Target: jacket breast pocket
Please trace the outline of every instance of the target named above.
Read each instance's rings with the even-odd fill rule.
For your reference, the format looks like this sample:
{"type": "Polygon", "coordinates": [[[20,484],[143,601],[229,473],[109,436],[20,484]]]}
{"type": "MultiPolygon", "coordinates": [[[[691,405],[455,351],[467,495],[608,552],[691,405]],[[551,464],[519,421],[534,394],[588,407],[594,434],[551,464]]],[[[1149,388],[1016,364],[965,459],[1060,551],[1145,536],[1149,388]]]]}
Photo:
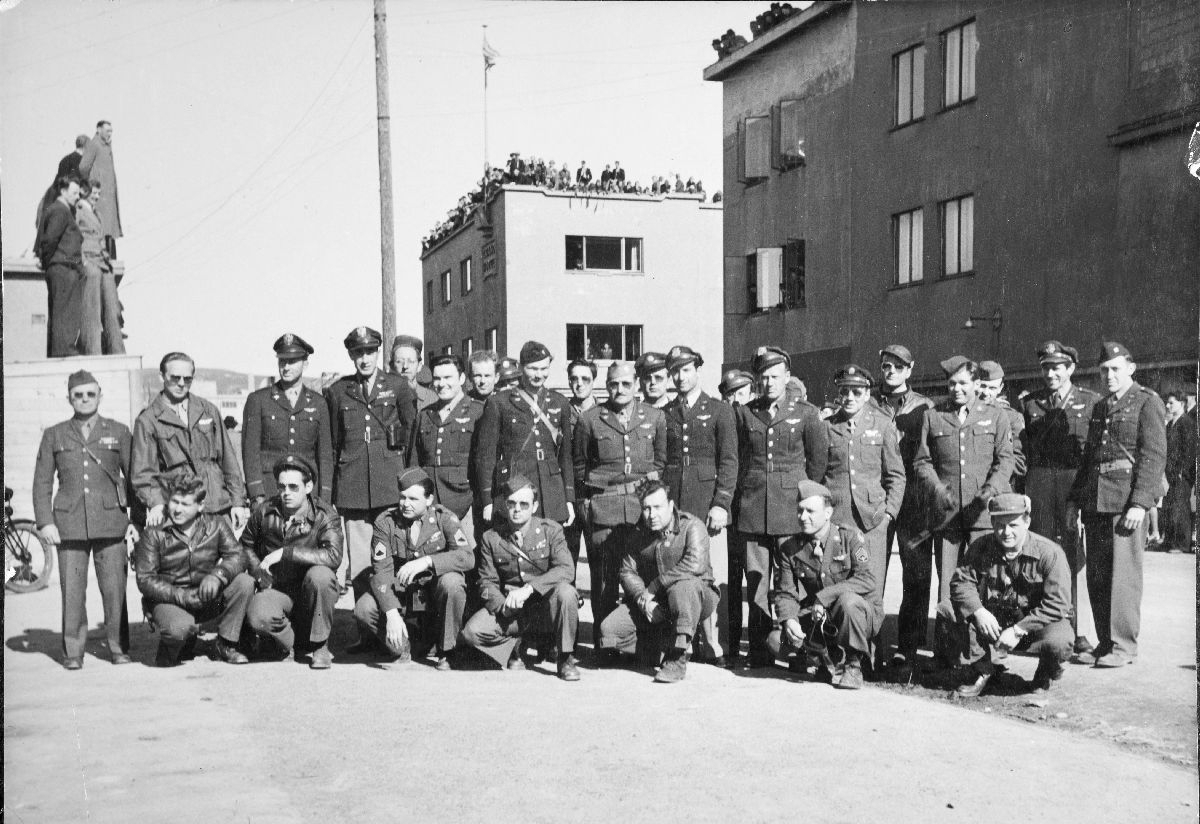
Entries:
{"type": "Polygon", "coordinates": [[[598,436],[596,441],[597,447],[597,456],[601,461],[610,462],[615,462],[622,461],[624,457],[624,439],[614,433],[605,433],[598,436]]]}
{"type": "Polygon", "coordinates": [[[173,427],[171,431],[161,432],[158,441],[158,448],[160,459],[160,463],[164,469],[172,469],[188,464],[188,453],[181,441],[181,436],[173,427]]]}
{"type": "Polygon", "coordinates": [[[971,434],[973,442],[980,448],[987,448],[993,446],[996,440],[996,429],[994,424],[983,425],[977,424],[971,427],[971,434]]]}

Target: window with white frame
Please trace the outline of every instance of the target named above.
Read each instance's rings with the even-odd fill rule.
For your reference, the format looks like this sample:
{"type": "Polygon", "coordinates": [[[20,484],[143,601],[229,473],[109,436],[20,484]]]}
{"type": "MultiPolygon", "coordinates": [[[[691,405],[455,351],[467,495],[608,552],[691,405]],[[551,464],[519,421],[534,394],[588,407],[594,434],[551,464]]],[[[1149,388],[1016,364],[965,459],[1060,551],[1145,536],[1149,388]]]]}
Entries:
{"type": "Polygon", "coordinates": [[[940,204],[943,254],[943,274],[949,276],[973,272],[974,199],[972,194],[945,201],[940,204]]]}
{"type": "Polygon", "coordinates": [[[892,216],[892,224],[894,243],[895,285],[903,285],[923,280],[923,232],[924,220],[923,209],[919,208],[892,216]]]}

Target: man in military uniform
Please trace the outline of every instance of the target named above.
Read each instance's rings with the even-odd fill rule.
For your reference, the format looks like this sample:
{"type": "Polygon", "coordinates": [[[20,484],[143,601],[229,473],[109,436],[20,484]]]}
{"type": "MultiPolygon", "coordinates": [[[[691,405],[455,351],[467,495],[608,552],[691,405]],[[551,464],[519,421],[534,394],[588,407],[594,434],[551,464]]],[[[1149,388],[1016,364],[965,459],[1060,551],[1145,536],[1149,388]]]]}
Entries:
{"type": "Polygon", "coordinates": [[[1064,674],[1062,664],[1071,654],[1073,633],[1069,619],[1069,566],[1061,548],[1046,538],[1030,531],[1030,498],[1016,493],[1001,493],[988,500],[988,508],[993,526],[992,532],[971,542],[951,580],[950,597],[938,603],[937,614],[939,645],[947,647],[941,656],[968,664],[969,680],[956,688],[959,697],[976,697],[984,691],[996,668],[995,661],[1016,648],[1040,656],[1033,682],[1034,690],[1044,692],[1064,674]]]}
{"type": "MultiPolygon", "coordinates": [[[[857,689],[863,686],[862,658],[870,655],[871,641],[883,623],[882,589],[875,578],[866,543],[858,529],[836,519],[831,491],[817,482],[801,480],[797,492],[798,534],[783,539],[778,549],[778,564],[772,598],[778,626],[766,639],[773,658],[786,658],[791,651],[815,661],[817,679],[830,681],[836,688],[857,689]]],[[[806,665],[810,662],[800,658],[795,665],[806,665]]]]}
{"type": "MultiPolygon", "coordinates": [[[[567,371],[568,385],[571,393],[568,399],[570,406],[572,430],[577,426],[583,413],[597,405],[593,391],[594,381],[598,373],[596,364],[590,360],[574,359],[568,365],[567,371]]],[[[576,518],[570,526],[563,528],[569,551],[577,564],[584,530],[582,519],[576,518]]]]}
{"type": "MultiPolygon", "coordinates": [[[[925,411],[913,466],[917,479],[942,515],[932,527],[939,579],[938,602],[949,598],[949,584],[964,549],[977,538],[991,531],[986,502],[999,492],[1008,492],[1013,463],[1012,442],[1007,415],[998,405],[978,399],[978,364],[956,354],[940,364],[947,378],[949,399],[925,411]]],[[[927,552],[915,559],[919,565],[911,577],[907,574],[901,616],[914,624],[901,626],[901,653],[912,663],[916,647],[923,641],[929,606],[930,559],[927,552]]]]}
{"type": "Polygon", "coordinates": [[[843,367],[834,376],[841,408],[826,421],[829,439],[828,460],[823,482],[832,492],[835,510],[833,517],[837,523],[856,526],[863,534],[868,548],[873,575],[882,594],[890,545],[886,542],[888,525],[896,519],[903,501],[906,478],[900,453],[898,431],[886,414],[870,401],[874,378],[868,371],[852,363],[843,367]]]}
{"type": "Polygon", "coordinates": [[[291,656],[296,640],[295,626],[308,633],[301,651],[309,652],[311,669],[329,669],[333,659],[328,646],[339,589],[336,575],[343,553],[343,531],[340,517],[332,505],[314,495],[315,469],[302,457],[290,456],[279,459],[273,467],[274,483],[279,491],[254,511],[239,540],[246,553],[247,573],[259,589],[247,606],[247,621],[259,638],[272,638],[279,653],[291,656]]]}
{"type": "Polygon", "coordinates": [[[989,401],[1001,407],[1009,421],[1013,443],[1014,467],[1009,486],[1015,491],[1022,491],[1027,470],[1027,464],[1023,449],[1024,416],[1014,409],[1004,395],[1004,371],[1000,364],[994,361],[982,361],[979,365],[980,372],[979,391],[980,400],[989,401]]]}
{"type": "Polygon", "coordinates": [[[371,592],[361,596],[355,604],[354,615],[364,635],[378,638],[401,663],[411,660],[410,638],[416,636],[418,656],[436,651],[438,671],[451,669],[450,655],[455,650],[463,624],[467,598],[466,573],[472,569],[475,559],[470,542],[453,512],[434,501],[435,483],[422,469],[415,467],[405,471],[396,481],[400,491],[399,504],[381,515],[374,524],[371,592]]]}
{"type": "Polygon", "coordinates": [[[742,628],[742,580],[744,575],[748,589],[750,666],[770,666],[773,660],[766,641],[771,628],[768,595],[772,554],[780,538],[800,532],[795,496],[800,481],[824,477],[828,455],[828,433],[814,406],[787,393],[787,383],[790,376],[790,356],[780,347],[760,346],[752,360],[752,369],[758,380],[760,394],[754,401],[734,408],[738,435],[739,479],[734,505],[736,533],[730,547],[729,592],[729,632],[731,655],[726,662],[736,666],[742,628]]]}
{"type": "Polygon", "coordinates": [[[584,413],[575,429],[573,449],[576,500],[580,501],[587,534],[588,560],[591,576],[594,649],[600,649],[601,624],[618,603],[618,580],[621,560],[628,549],[641,514],[641,507],[636,494],[637,484],[645,478],[661,478],[666,456],[666,427],[664,413],[635,399],[635,370],[628,362],[616,361],[608,369],[606,385],[609,395],[607,402],[584,413]]]}
{"type": "Polygon", "coordinates": [[[341,378],[328,388],[325,396],[330,418],[336,467],[333,482],[333,501],[344,518],[346,553],[349,569],[348,578],[352,584],[356,599],[369,591],[371,539],[375,519],[400,499],[394,482],[406,466],[405,455],[416,413],[416,397],[408,383],[398,376],[378,369],[379,350],[382,340],[378,331],[360,326],[350,332],[344,342],[356,373],[341,378]]]}
{"type": "Polygon", "coordinates": [[[86,604],[89,554],[92,558],[102,599],[108,648],[112,664],[129,663],[129,630],[126,603],[126,561],[125,542],[137,539],[137,531],[127,517],[130,470],[131,434],[125,425],[100,415],[101,388],[91,373],[81,370],[69,375],[66,394],[74,413],[72,418],[45,429],[39,446],[33,480],[33,506],[40,537],[47,546],[57,547],[62,603],[63,668],[78,671],[82,666],[88,631],[86,604]],[[57,494],[53,494],[55,477],[59,480],[57,494]]]}
{"type": "Polygon", "coordinates": [[[1080,654],[1078,661],[1106,668],[1120,667],[1136,661],[1142,590],[1142,565],[1147,536],[1146,514],[1161,495],[1166,461],[1165,406],[1157,394],[1133,381],[1136,365],[1128,348],[1117,342],[1103,342],[1099,358],[1099,369],[1109,394],[1094,406],[1080,467],[1069,498],[1082,513],[1088,542],[1087,584],[1098,640],[1095,651],[1080,654]]]}
{"type": "Polygon", "coordinates": [[[249,516],[242,473],[220,413],[215,405],[190,393],[196,367],[191,357],[181,352],[173,352],[164,356],[159,366],[164,388],[136,418],[133,432],[132,451],[132,483],[138,497],[147,510],[145,525],[157,526],[163,523],[165,503],[159,483],[159,476],[187,468],[204,482],[206,511],[230,517],[234,530],[242,529],[249,516]]]}
{"type": "Polygon", "coordinates": [[[732,406],[744,405],[750,402],[754,396],[753,390],[754,378],[750,373],[743,370],[731,369],[724,373],[718,387],[722,400],[732,406]]]}
{"type": "Polygon", "coordinates": [[[495,391],[497,376],[497,358],[496,353],[490,350],[477,350],[468,356],[467,367],[469,386],[467,394],[473,399],[482,403],[495,391]]]}
{"type": "Polygon", "coordinates": [[[245,405],[242,422],[242,460],[245,472],[247,494],[255,508],[276,493],[273,468],[280,459],[299,456],[313,467],[316,474],[313,479],[319,497],[326,502],[332,500],[333,461],[328,409],[321,396],[303,384],[302,379],[309,355],[314,353],[313,347],[297,335],[288,332],[277,339],[273,347],[277,358],[279,381],[249,394],[245,405]]]}
{"type": "Polygon", "coordinates": [[[702,622],[715,612],[719,599],[709,558],[709,538],[705,526],[697,516],[678,510],[662,480],[645,480],[638,485],[637,495],[641,508],[641,522],[620,564],[620,583],[626,599],[601,622],[600,648],[642,653],[657,662],[659,652],[665,652],[665,659],[654,680],[663,683],[677,682],[685,678],[692,640],[702,622]]]}
{"type": "Polygon", "coordinates": [[[1071,621],[1075,631],[1075,652],[1089,652],[1093,646],[1079,626],[1078,601],[1078,576],[1085,564],[1084,546],[1077,515],[1071,511],[1068,497],[1080,465],[1093,409],[1100,400],[1099,394],[1071,382],[1078,362],[1078,350],[1051,339],[1037,350],[1045,387],[1027,396],[1023,404],[1024,421],[1023,444],[1028,463],[1025,491],[1033,501],[1031,530],[1058,544],[1064,550],[1071,572],[1071,621]]]}
{"type": "Polygon", "coordinates": [[[477,558],[478,591],[484,606],[471,617],[462,631],[462,642],[484,652],[513,671],[526,669],[524,651],[535,642],[540,656],[545,656],[549,647],[557,649],[557,674],[563,681],[578,681],[580,677],[574,652],[578,623],[578,595],[571,582],[575,570],[558,522],[536,516],[539,503],[536,485],[521,474],[509,476],[498,491],[503,497],[506,517],[485,533],[477,558]]]}
{"type": "Polygon", "coordinates": [[[418,411],[436,402],[437,397],[435,392],[419,382],[423,363],[422,358],[423,342],[413,335],[402,334],[395,337],[392,344],[389,364],[393,373],[401,377],[415,393],[418,411]]]}
{"type": "Polygon", "coordinates": [[[239,574],[245,569],[245,555],[225,517],[204,510],[207,482],[186,469],[162,479],[162,493],[166,499],[166,517],[160,525],[146,526],[134,551],[134,565],[139,590],[143,596],[143,607],[161,635],[155,661],[159,667],[174,666],[194,646],[200,624],[215,620],[219,622],[215,654],[228,664],[248,664],[248,657],[238,649],[247,607],[254,592],[254,579],[239,574]]]}
{"type": "Polygon", "coordinates": [[[463,391],[465,380],[458,355],[437,355],[430,359],[437,401],[419,412],[408,460],[409,465],[421,467],[433,482],[435,501],[453,513],[460,521],[469,518],[473,499],[470,483],[470,456],[476,426],[483,412],[483,403],[466,396],[463,391]]]}
{"type": "Polygon", "coordinates": [[[635,360],[636,372],[640,387],[643,402],[652,407],[662,409],[671,399],[668,393],[669,384],[666,355],[658,352],[645,352],[635,360]]]}
{"type": "Polygon", "coordinates": [[[477,426],[474,491],[486,522],[493,521],[493,511],[503,503],[503,498],[495,494],[509,477],[520,473],[536,484],[544,517],[568,525],[574,520],[575,487],[571,454],[572,425],[569,404],[562,395],[545,387],[552,359],[549,350],[541,343],[530,341],[523,345],[520,354],[520,379],[510,390],[496,393],[487,402],[477,426]]]}

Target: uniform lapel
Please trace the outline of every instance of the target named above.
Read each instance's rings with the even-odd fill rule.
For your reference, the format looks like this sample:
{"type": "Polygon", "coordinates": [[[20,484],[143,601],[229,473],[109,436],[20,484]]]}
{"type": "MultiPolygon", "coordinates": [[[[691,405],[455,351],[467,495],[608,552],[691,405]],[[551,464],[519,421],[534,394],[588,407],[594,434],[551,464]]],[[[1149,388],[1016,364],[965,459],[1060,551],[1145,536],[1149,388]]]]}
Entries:
{"type": "Polygon", "coordinates": [[[188,403],[188,429],[194,429],[200,419],[204,415],[204,410],[196,397],[189,394],[188,403]]]}
{"type": "MultiPolygon", "coordinates": [[[[293,410],[283,389],[276,383],[271,386],[272,399],[285,411],[290,414],[293,410]]],[[[298,399],[303,398],[303,388],[298,399]]]]}

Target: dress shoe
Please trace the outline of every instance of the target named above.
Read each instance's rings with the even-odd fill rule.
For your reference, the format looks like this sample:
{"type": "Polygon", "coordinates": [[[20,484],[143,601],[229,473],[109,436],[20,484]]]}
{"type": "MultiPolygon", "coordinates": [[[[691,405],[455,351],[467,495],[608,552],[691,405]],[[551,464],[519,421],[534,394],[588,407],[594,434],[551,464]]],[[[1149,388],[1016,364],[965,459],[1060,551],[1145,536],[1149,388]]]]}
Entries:
{"type": "Polygon", "coordinates": [[[311,652],[309,665],[311,669],[329,669],[332,663],[333,657],[326,642],[311,652]]]}
{"type": "Polygon", "coordinates": [[[976,676],[973,681],[959,685],[955,691],[957,696],[963,698],[975,698],[982,694],[992,677],[992,672],[981,672],[975,671],[976,676]]]}
{"type": "Polygon", "coordinates": [[[834,673],[830,671],[828,667],[823,664],[821,664],[816,667],[812,677],[814,682],[829,684],[834,684],[834,673]]]}
{"type": "Polygon", "coordinates": [[[1081,635],[1076,637],[1073,647],[1073,652],[1076,654],[1081,654],[1092,651],[1094,649],[1093,645],[1086,636],[1081,635]]]}
{"type": "Polygon", "coordinates": [[[1060,662],[1054,662],[1052,665],[1040,662],[1032,680],[1032,692],[1036,694],[1044,694],[1049,691],[1052,685],[1063,677],[1064,669],[1060,662]]]}
{"type": "Polygon", "coordinates": [[[848,661],[841,669],[842,673],[840,677],[834,685],[837,689],[856,690],[862,688],[864,681],[863,672],[859,660],[848,661]]]}
{"type": "Polygon", "coordinates": [[[571,682],[580,680],[580,675],[575,657],[571,654],[561,655],[558,662],[557,669],[558,678],[564,681],[571,682]]]}
{"type": "Polygon", "coordinates": [[[82,658],[76,657],[70,657],[64,659],[62,663],[63,668],[67,670],[80,670],[83,666],[82,658]]]}
{"type": "Polygon", "coordinates": [[[669,655],[655,676],[654,681],[658,683],[674,683],[683,680],[686,676],[686,667],[689,657],[686,652],[675,652],[669,655]]]}
{"type": "Polygon", "coordinates": [[[509,671],[525,671],[527,668],[521,649],[517,648],[510,656],[506,666],[509,671]]]}
{"type": "Polygon", "coordinates": [[[114,665],[119,665],[132,663],[132,657],[126,653],[119,653],[113,653],[111,657],[111,663],[114,665]]]}
{"type": "Polygon", "coordinates": [[[451,671],[452,667],[449,658],[443,655],[438,657],[436,662],[435,669],[442,672],[451,671]]]}
{"type": "Polygon", "coordinates": [[[214,648],[216,654],[219,659],[227,663],[237,665],[249,663],[249,658],[237,648],[236,644],[218,636],[214,648]]]}
{"type": "Polygon", "coordinates": [[[1075,655],[1071,659],[1073,663],[1090,666],[1095,664],[1102,657],[1110,652],[1111,648],[1102,647],[1099,645],[1093,648],[1075,655]]]}
{"type": "Polygon", "coordinates": [[[166,668],[177,666],[180,664],[180,659],[177,651],[173,650],[164,642],[160,641],[155,654],[155,667],[166,668]]]}
{"type": "Polygon", "coordinates": [[[1111,650],[1106,654],[1096,659],[1094,667],[1098,668],[1119,668],[1134,663],[1135,659],[1115,650],[1111,650]]]}

